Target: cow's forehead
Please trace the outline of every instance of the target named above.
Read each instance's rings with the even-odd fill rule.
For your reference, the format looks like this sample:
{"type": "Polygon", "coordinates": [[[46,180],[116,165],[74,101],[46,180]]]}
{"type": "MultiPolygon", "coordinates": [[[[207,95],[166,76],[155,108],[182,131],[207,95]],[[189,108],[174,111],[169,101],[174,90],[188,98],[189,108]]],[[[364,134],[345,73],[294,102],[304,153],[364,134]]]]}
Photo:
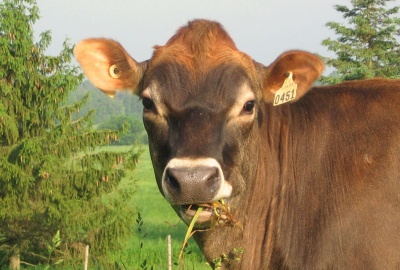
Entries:
{"type": "Polygon", "coordinates": [[[218,66],[228,63],[234,64],[240,66],[250,74],[254,72],[255,70],[253,59],[246,54],[236,49],[233,44],[230,46],[216,41],[216,44],[207,42],[206,46],[202,47],[202,50],[192,50],[191,42],[184,42],[170,45],[156,47],[154,54],[150,61],[150,71],[163,63],[176,63],[185,66],[193,79],[199,78],[201,75],[218,66]]]}
{"type": "Polygon", "coordinates": [[[163,112],[181,112],[191,108],[201,108],[218,113],[225,111],[229,111],[234,104],[246,102],[249,99],[254,99],[255,95],[253,92],[252,82],[242,67],[234,64],[225,64],[215,67],[202,75],[202,76],[194,80],[191,76],[190,71],[183,65],[175,63],[167,63],[159,66],[153,70],[143,91],[141,96],[153,99],[163,112]]]}

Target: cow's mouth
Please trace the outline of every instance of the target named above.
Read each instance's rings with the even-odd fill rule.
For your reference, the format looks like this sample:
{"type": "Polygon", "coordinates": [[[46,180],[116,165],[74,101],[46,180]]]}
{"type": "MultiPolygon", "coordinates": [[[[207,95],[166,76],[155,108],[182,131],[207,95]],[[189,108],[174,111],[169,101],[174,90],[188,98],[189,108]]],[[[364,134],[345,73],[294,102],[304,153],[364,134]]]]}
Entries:
{"type": "Polygon", "coordinates": [[[196,220],[196,227],[207,227],[211,225],[211,220],[214,214],[213,212],[212,203],[208,203],[210,204],[202,204],[198,205],[194,204],[190,205],[182,205],[181,208],[181,216],[188,225],[193,219],[199,209],[200,206],[202,209],[198,216],[196,220]]]}
{"type": "Polygon", "coordinates": [[[196,218],[194,226],[196,228],[201,228],[203,229],[212,227],[217,225],[228,224],[233,225],[237,223],[236,219],[232,216],[231,207],[227,204],[225,204],[223,200],[215,202],[198,204],[184,205],[180,206],[180,215],[183,220],[189,225],[196,218]]]}

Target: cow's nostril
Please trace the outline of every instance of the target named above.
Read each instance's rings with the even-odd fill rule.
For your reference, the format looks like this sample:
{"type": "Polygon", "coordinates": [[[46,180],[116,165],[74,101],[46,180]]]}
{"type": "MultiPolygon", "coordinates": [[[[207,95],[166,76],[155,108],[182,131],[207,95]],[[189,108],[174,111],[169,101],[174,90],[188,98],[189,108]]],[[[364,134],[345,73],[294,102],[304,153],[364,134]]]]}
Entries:
{"type": "Polygon", "coordinates": [[[204,182],[204,186],[207,190],[211,192],[215,192],[218,188],[218,186],[220,182],[220,178],[218,172],[219,171],[215,168],[212,168],[203,174],[204,182]]]}
{"type": "Polygon", "coordinates": [[[166,170],[164,177],[164,184],[165,190],[170,198],[172,198],[175,203],[180,204],[206,203],[212,201],[213,199],[220,189],[221,183],[221,177],[218,168],[213,166],[194,166],[190,167],[182,166],[177,166],[175,167],[171,167],[166,170]]]}
{"type": "Polygon", "coordinates": [[[176,192],[179,191],[180,187],[179,182],[173,175],[173,174],[170,173],[170,170],[168,170],[166,175],[166,179],[165,179],[168,186],[172,189],[176,191],[176,192]]]}

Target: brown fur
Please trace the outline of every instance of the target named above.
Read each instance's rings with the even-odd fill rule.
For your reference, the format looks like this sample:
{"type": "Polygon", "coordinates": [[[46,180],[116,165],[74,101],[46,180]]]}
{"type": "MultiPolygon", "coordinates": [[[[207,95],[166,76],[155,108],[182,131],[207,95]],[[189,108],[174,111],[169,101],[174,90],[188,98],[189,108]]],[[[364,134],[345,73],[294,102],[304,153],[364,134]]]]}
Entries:
{"type": "Polygon", "coordinates": [[[236,45],[219,23],[211,23],[206,20],[196,20],[183,27],[163,46],[155,46],[155,50],[151,62],[150,69],[164,62],[174,62],[183,64],[190,72],[193,78],[197,78],[206,71],[210,70],[217,66],[227,62],[236,63],[244,67],[244,69],[254,76],[255,68],[252,59],[247,55],[237,50],[236,45]]]}
{"type": "MultiPolygon", "coordinates": [[[[154,106],[144,111],[144,123],[149,136],[149,144],[157,181],[161,191],[162,173],[169,161],[177,157],[209,157],[218,161],[228,182],[232,185],[232,194],[225,200],[234,210],[235,224],[217,226],[193,235],[211,265],[222,260],[222,269],[400,269],[400,81],[380,79],[348,82],[332,86],[309,88],[323,70],[323,63],[315,55],[300,51],[288,51],[266,68],[238,50],[228,35],[218,23],[198,19],[183,27],[163,46],[156,47],[154,54],[143,74],[132,74],[144,82],[138,94],[146,93],[145,98],[152,98],[154,106]],[[290,71],[298,88],[296,101],[276,106],[272,106],[273,95],[280,87],[290,71]],[[229,110],[237,104],[242,85],[248,85],[255,96],[255,109],[234,115],[229,110]],[[245,253],[236,252],[242,247],[245,253]]],[[[120,86],[116,81],[94,75],[91,80],[95,83],[120,86]]],[[[98,54],[108,62],[116,58],[106,49],[98,54]]],[[[85,46],[78,46],[79,58],[86,59],[85,46]]],[[[91,61],[82,61],[88,71],[93,67],[91,61]]],[[[121,56],[129,63],[133,63],[122,50],[121,56]]]]}
{"type": "Polygon", "coordinates": [[[206,255],[217,253],[224,245],[226,254],[235,247],[243,247],[245,251],[241,264],[228,269],[398,269],[400,260],[400,180],[400,116],[396,112],[400,111],[400,82],[380,79],[350,82],[334,86],[315,88],[298,102],[277,107],[266,105],[263,109],[263,115],[267,117],[260,128],[259,140],[253,143],[259,148],[258,159],[250,160],[248,165],[257,171],[257,180],[251,182],[245,201],[240,205],[244,226],[243,233],[234,228],[229,232],[216,230],[197,235],[206,255]]]}

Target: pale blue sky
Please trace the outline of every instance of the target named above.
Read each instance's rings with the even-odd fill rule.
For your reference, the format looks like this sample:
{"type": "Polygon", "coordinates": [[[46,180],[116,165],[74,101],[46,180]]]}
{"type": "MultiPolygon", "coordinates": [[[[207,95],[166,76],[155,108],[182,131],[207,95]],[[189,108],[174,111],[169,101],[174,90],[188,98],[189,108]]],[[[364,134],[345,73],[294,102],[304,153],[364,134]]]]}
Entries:
{"type": "Polygon", "coordinates": [[[334,35],[332,31],[325,27],[325,23],[329,21],[343,21],[340,14],[334,10],[334,4],[344,4],[349,6],[350,0],[250,0],[246,1],[226,0],[170,0],[166,1],[138,0],[114,0],[110,1],[90,0],[37,0],[42,18],[35,24],[35,31],[40,32],[46,30],[52,30],[53,42],[48,52],[54,54],[60,51],[62,43],[67,37],[71,39],[71,43],[75,43],[84,38],[93,37],[103,37],[112,38],[119,41],[136,60],[141,61],[148,59],[151,55],[153,45],[162,45],[174,34],[177,29],[189,20],[196,18],[205,18],[218,21],[223,24],[235,41],[239,49],[249,54],[256,60],[266,65],[272,62],[280,53],[290,49],[300,49],[324,55],[331,55],[321,44],[321,40],[334,35]]]}

